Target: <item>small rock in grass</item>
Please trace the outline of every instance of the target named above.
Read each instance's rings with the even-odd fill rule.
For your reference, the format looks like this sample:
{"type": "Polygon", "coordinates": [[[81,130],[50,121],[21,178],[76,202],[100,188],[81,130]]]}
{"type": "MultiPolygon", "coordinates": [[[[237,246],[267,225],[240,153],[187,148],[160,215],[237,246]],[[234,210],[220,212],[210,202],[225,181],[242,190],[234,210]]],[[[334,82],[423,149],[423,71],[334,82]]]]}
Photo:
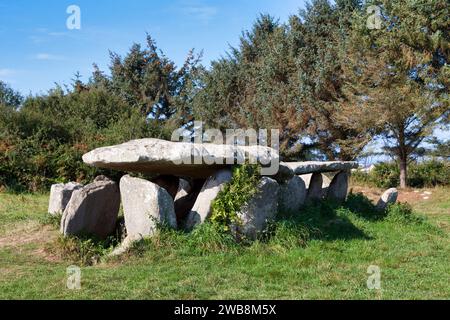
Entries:
{"type": "Polygon", "coordinates": [[[377,204],[377,209],[381,211],[386,210],[387,208],[390,204],[394,204],[397,202],[398,196],[398,191],[396,188],[392,188],[388,190],[381,196],[381,197],[377,204]]]}

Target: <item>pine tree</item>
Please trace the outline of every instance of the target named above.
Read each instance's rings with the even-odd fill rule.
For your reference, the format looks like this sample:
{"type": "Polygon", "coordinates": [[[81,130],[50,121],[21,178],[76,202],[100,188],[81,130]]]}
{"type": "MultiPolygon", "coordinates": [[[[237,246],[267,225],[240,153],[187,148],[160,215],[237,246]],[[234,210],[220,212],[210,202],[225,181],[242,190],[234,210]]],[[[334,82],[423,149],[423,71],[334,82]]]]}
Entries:
{"type": "MultiPolygon", "coordinates": [[[[449,42],[449,7],[445,0],[387,0],[380,3],[382,23],[380,30],[367,28],[368,15],[364,12],[355,16],[353,31],[348,43],[348,52],[349,64],[345,71],[347,76],[346,90],[352,93],[354,101],[374,115],[375,125],[382,129],[385,142],[385,150],[395,156],[399,163],[401,188],[407,187],[407,165],[411,157],[426,137],[430,136],[439,123],[448,122],[450,115],[448,94],[450,69],[448,64],[449,42]]],[[[369,1],[366,6],[375,4],[369,1]]]]}

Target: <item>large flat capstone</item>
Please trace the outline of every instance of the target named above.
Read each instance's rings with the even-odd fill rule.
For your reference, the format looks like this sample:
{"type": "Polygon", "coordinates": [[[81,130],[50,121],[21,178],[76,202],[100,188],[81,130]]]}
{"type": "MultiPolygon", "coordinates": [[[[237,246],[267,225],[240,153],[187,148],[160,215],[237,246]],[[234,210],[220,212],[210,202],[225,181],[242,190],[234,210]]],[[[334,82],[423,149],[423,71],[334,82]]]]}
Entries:
{"type": "Polygon", "coordinates": [[[264,167],[270,167],[274,163],[279,163],[279,153],[274,149],[262,146],[241,146],[210,144],[200,144],[180,142],[173,142],[156,139],[135,140],[119,145],[96,149],[84,155],[83,160],[86,164],[97,167],[132,172],[163,174],[183,177],[208,178],[219,170],[238,163],[243,163],[247,160],[260,164],[264,167]]]}
{"type": "Polygon", "coordinates": [[[346,171],[358,168],[358,162],[347,162],[343,161],[331,162],[318,162],[313,161],[311,162],[292,162],[284,163],[288,166],[293,170],[296,175],[301,175],[319,172],[323,173],[325,172],[346,171]]]}

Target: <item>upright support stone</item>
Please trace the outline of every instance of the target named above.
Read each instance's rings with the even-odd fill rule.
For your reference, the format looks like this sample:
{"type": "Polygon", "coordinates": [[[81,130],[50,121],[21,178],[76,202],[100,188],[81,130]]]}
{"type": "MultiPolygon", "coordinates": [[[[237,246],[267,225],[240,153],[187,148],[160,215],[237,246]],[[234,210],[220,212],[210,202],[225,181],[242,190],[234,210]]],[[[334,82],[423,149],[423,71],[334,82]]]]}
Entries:
{"type": "Polygon", "coordinates": [[[48,212],[52,215],[62,214],[67,206],[69,202],[74,191],[82,188],[83,186],[80,184],[72,182],[66,184],[56,184],[51,186],[50,196],[49,203],[48,212]]]}
{"type": "Polygon", "coordinates": [[[349,173],[346,171],[341,171],[334,177],[328,189],[327,198],[335,201],[342,202],[346,200],[348,191],[349,181],[349,173]]]}
{"type": "Polygon", "coordinates": [[[230,182],[232,178],[232,173],[230,169],[225,169],[217,172],[206,181],[193,207],[186,220],[185,227],[187,230],[191,230],[196,226],[204,222],[210,217],[211,213],[212,202],[216,199],[220,191],[222,191],[226,183],[230,182]]]}
{"type": "Polygon", "coordinates": [[[65,236],[70,235],[94,235],[100,238],[105,238],[113,233],[115,229],[117,219],[120,205],[120,194],[118,185],[114,181],[106,180],[101,180],[88,185],[81,189],[74,191],[61,220],[61,231],[65,236]]]}
{"type": "Polygon", "coordinates": [[[239,221],[231,227],[238,239],[244,236],[251,240],[255,240],[260,232],[265,230],[269,221],[274,220],[278,212],[278,198],[280,189],[278,183],[273,179],[267,177],[263,177],[258,187],[258,192],[248,203],[243,206],[238,214],[239,221]]]}
{"type": "Polygon", "coordinates": [[[280,184],[279,201],[279,206],[280,210],[294,212],[298,211],[305,202],[307,192],[305,182],[299,176],[295,176],[284,184],[280,184]]]}
{"type": "Polygon", "coordinates": [[[128,236],[140,235],[145,237],[153,235],[159,224],[165,224],[173,228],[177,228],[177,223],[174,208],[174,203],[170,194],[163,188],[149,181],[128,176],[123,176],[120,182],[120,187],[126,227],[128,236]]]}
{"type": "Polygon", "coordinates": [[[310,180],[309,186],[306,199],[306,202],[309,202],[319,200],[322,198],[323,177],[321,173],[315,172],[312,176],[310,180]]]}

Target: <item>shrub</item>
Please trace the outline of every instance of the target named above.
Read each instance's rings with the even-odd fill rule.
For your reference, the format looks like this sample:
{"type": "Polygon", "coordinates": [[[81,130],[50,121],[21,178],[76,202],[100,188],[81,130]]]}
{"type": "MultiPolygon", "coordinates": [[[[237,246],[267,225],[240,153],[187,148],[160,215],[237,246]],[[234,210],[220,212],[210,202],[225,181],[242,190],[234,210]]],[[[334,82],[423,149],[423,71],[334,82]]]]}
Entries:
{"type": "MultiPolygon", "coordinates": [[[[433,187],[441,185],[444,186],[450,185],[450,163],[446,161],[431,160],[419,163],[411,163],[408,168],[408,186],[415,188],[433,187]]],[[[352,179],[355,183],[362,184],[366,184],[380,188],[389,189],[387,188],[399,187],[399,169],[397,163],[382,163],[375,165],[375,169],[368,173],[357,171],[352,174],[352,179]]]]}
{"type": "Polygon", "coordinates": [[[421,188],[426,187],[434,187],[439,185],[443,185],[445,186],[450,185],[450,163],[442,161],[431,160],[426,162],[421,163],[410,166],[408,182],[411,187],[421,188]]]}
{"type": "Polygon", "coordinates": [[[257,186],[260,180],[259,173],[259,167],[256,165],[243,164],[233,168],[233,174],[231,182],[225,185],[224,189],[217,196],[212,205],[211,223],[224,232],[230,232],[230,226],[234,223],[239,223],[237,214],[243,205],[248,202],[253,195],[257,192],[257,186]]]}
{"type": "Polygon", "coordinates": [[[29,97],[20,109],[0,106],[0,184],[17,191],[33,191],[47,190],[52,183],[75,181],[85,183],[92,180],[96,175],[103,174],[116,178],[119,174],[106,170],[98,170],[84,164],[82,160],[83,154],[97,147],[120,143],[128,140],[160,135],[158,127],[150,125],[137,109],[128,106],[120,99],[101,89],[91,89],[87,91],[64,94],[56,89],[47,96],[29,97]]]}
{"type": "Polygon", "coordinates": [[[370,180],[374,182],[377,187],[386,189],[395,187],[399,186],[400,182],[399,177],[400,179],[400,173],[398,165],[395,163],[381,163],[377,164],[372,172],[370,172],[370,180]]]}

